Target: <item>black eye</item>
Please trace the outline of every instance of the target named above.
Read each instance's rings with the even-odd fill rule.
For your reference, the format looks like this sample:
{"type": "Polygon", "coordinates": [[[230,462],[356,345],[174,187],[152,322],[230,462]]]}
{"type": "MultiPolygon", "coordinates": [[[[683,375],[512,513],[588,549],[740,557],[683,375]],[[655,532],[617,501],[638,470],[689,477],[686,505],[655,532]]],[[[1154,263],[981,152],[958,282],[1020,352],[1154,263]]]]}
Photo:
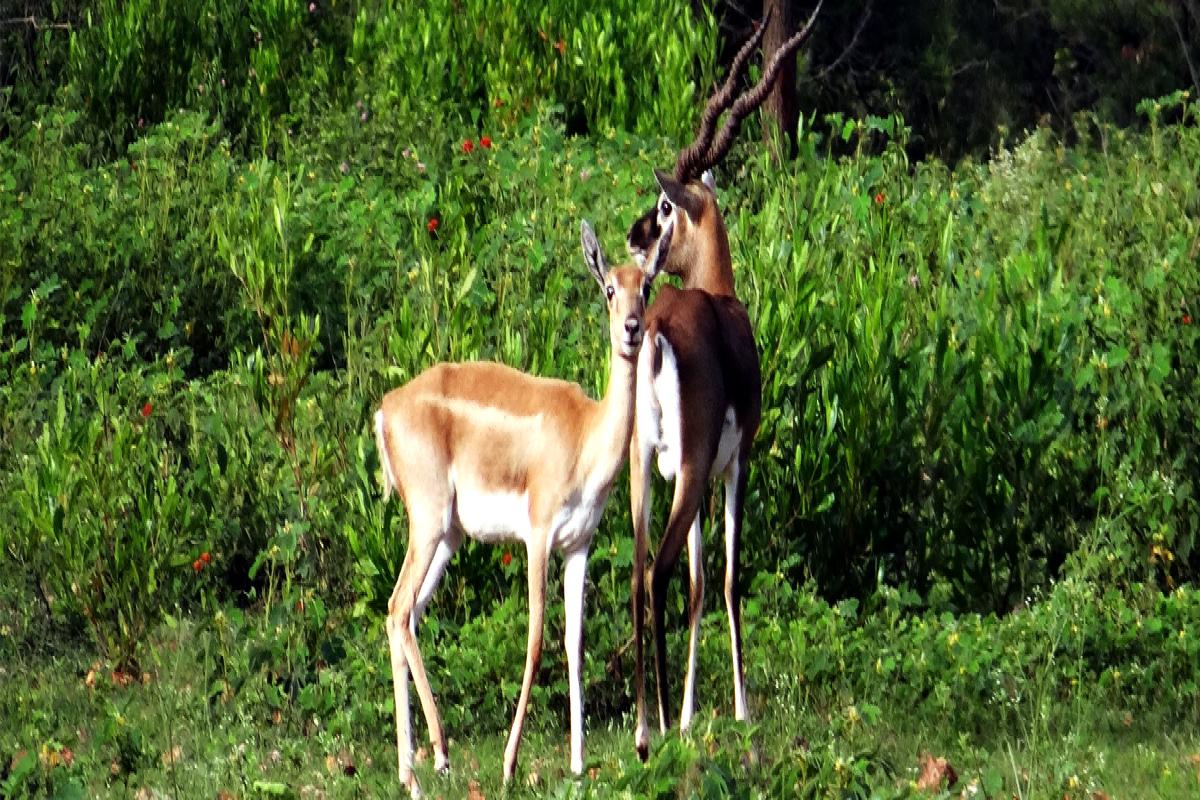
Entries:
{"type": "Polygon", "coordinates": [[[605,287],[605,291],[607,300],[611,302],[615,295],[615,290],[613,286],[609,285],[605,287]]]}
{"type": "Polygon", "coordinates": [[[660,206],[660,212],[663,217],[668,216],[672,213],[673,207],[669,201],[664,199],[660,206]]]}
{"type": "Polygon", "coordinates": [[[649,281],[645,281],[642,288],[642,293],[644,301],[649,302],[650,295],[651,289],[651,284],[649,281]]]}

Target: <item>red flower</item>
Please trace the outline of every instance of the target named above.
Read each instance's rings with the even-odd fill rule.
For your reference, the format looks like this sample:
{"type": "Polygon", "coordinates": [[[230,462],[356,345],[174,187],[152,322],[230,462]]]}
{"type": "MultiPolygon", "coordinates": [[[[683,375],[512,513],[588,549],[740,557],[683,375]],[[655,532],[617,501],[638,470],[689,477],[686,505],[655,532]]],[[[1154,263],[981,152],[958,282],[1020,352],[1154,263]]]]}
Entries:
{"type": "Polygon", "coordinates": [[[878,192],[874,197],[874,201],[877,205],[881,205],[886,201],[886,195],[882,192],[878,192]]]}
{"type": "Polygon", "coordinates": [[[197,573],[201,572],[204,567],[204,562],[200,559],[196,559],[192,565],[193,570],[197,573]]]}
{"type": "Polygon", "coordinates": [[[505,552],[502,557],[502,565],[506,567],[512,562],[513,557],[510,552],[505,552]]]}
{"type": "Polygon", "coordinates": [[[435,217],[430,218],[427,224],[427,229],[430,234],[435,233],[439,226],[439,220],[435,217]]]}
{"type": "Polygon", "coordinates": [[[564,54],[566,49],[566,44],[563,39],[559,39],[554,45],[554,49],[558,52],[560,56],[564,54]]]}
{"type": "Polygon", "coordinates": [[[1184,314],[1182,318],[1182,324],[1187,325],[1192,324],[1192,317],[1188,314],[1184,314]]]}
{"type": "Polygon", "coordinates": [[[486,149],[490,149],[492,145],[492,140],[486,135],[481,137],[480,142],[480,146],[486,149]]]}
{"type": "Polygon", "coordinates": [[[469,154],[473,151],[474,147],[474,142],[470,139],[466,139],[462,144],[462,150],[465,154],[469,154]]]}
{"type": "Polygon", "coordinates": [[[200,560],[205,565],[210,564],[211,560],[210,552],[206,551],[201,554],[199,561],[200,560]]]}
{"type": "Polygon", "coordinates": [[[146,402],[141,409],[141,415],[144,419],[149,417],[153,411],[153,407],[150,402],[146,402]]]}

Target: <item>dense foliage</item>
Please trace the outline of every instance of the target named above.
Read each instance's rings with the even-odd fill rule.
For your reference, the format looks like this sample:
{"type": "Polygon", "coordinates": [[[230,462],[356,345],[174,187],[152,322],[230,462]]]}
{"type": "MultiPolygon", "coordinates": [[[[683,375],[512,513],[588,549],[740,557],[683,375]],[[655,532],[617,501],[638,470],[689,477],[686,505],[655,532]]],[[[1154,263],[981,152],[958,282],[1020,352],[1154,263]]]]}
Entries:
{"type": "MultiPolygon", "coordinates": [[[[62,736],[71,723],[16,686],[20,673],[79,647],[124,673],[167,679],[184,629],[204,655],[180,668],[214,706],[248,718],[296,719],[305,733],[389,743],[391,696],[379,616],[406,546],[402,508],[381,503],[369,418],[383,393],[438,360],[486,358],[579,382],[595,396],[606,382],[602,309],[578,254],[578,220],[589,219],[616,258],[627,226],[655,195],[651,169],[670,164],[715,73],[717,19],[678,0],[549,3],[535,11],[468,0],[410,9],[383,4],[139,2],[40,7],[74,30],[42,29],[6,62],[0,105],[0,491],[0,713],[21,725],[0,725],[0,784],[54,794],[55,781],[12,754],[62,736]]],[[[764,370],[764,418],[753,465],[744,545],[750,688],[769,726],[812,705],[850,727],[889,708],[977,732],[998,720],[1024,739],[1061,735],[1055,703],[1196,722],[1198,503],[1196,300],[1200,295],[1200,107],[1183,91],[1139,103],[1133,129],[1080,113],[1065,134],[1044,125],[1009,134],[986,159],[911,161],[916,131],[897,116],[808,115],[794,162],[775,164],[746,136],[717,176],[741,294],[753,318],[764,370]]],[[[523,556],[469,544],[453,562],[421,636],[449,728],[502,730],[515,697],[525,622],[523,556]]],[[[631,555],[627,488],[617,484],[591,557],[587,636],[589,724],[620,723],[630,701],[627,613],[631,555]]],[[[795,783],[851,792],[895,777],[877,758],[792,745],[769,754],[755,786],[773,795],[795,783]]],[[[136,774],[150,751],[112,718],[95,738],[95,766],[136,774]]],[[[702,754],[669,744],[649,770],[621,772],[627,794],[655,795],[658,779],[702,754]]],[[[728,669],[719,614],[703,651],[703,698],[724,697],[728,669]]],[[[565,697],[565,673],[552,649],[535,700],[565,697]]],[[[732,751],[708,755],[718,784],[737,764],[732,751]]],[[[561,603],[548,611],[548,641],[561,640],[561,603]]],[[[721,546],[707,553],[709,575],[724,568],[721,546]]]]}

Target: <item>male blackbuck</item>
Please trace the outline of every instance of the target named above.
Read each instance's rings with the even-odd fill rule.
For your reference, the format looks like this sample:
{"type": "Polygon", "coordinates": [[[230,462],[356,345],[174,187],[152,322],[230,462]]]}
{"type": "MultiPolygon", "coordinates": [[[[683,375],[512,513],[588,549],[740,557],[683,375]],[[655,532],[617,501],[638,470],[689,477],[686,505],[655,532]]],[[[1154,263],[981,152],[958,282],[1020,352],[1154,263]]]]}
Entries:
{"type": "Polygon", "coordinates": [[[816,17],[816,10],[803,30],[785,42],[766,66],[761,82],[734,100],[736,85],[765,25],[738,51],[726,81],[707,103],[696,140],[679,154],[673,176],[655,170],[661,192],[655,205],[631,226],[626,247],[640,263],[652,252],[659,268],[682,279],[683,288],[662,286],[646,314],[646,340],[638,360],[635,425],[630,452],[631,501],[635,538],[632,598],[635,637],[636,747],[643,759],[648,755],[649,738],[645,713],[643,647],[647,540],[652,494],[651,459],[655,457],[659,473],[675,482],[668,522],[649,577],[660,731],[670,727],[664,621],[668,584],[686,541],[690,566],[689,649],[680,725],[688,729],[693,715],[697,644],[703,601],[701,506],[709,481],[718,475],[724,480],[726,561],[725,598],[730,627],[735,717],[741,721],[747,717],[740,623],[739,547],[751,447],[761,418],[760,364],[748,313],[736,296],[729,244],[710,169],[727,153],[741,120],[764,100],[783,60],[808,37],[816,17]],[[725,110],[730,116],[714,139],[714,124],[725,110]],[[673,230],[669,252],[663,257],[663,240],[673,230]]]}
{"type": "Polygon", "coordinates": [[[520,542],[527,550],[530,623],[522,689],[505,751],[503,773],[506,782],[514,773],[522,729],[541,652],[547,564],[552,549],[563,554],[571,729],[571,769],[578,774],[584,766],[580,667],[583,602],[587,552],[611,487],[625,460],[633,423],[636,361],[643,339],[645,303],[649,283],[671,245],[671,224],[664,229],[649,272],[632,265],[609,270],[590,225],[581,224],[585,262],[605,293],[609,315],[610,375],[605,398],[593,402],[575,383],[531,376],[497,363],[438,364],[385,396],[374,420],[386,496],[397,489],[410,519],[407,553],[388,605],[387,629],[393,676],[400,780],[415,798],[421,792],[413,771],[408,679],[410,669],[425,716],[439,772],[449,769],[446,742],[417,641],[417,624],[448,563],[466,535],[484,543],[520,542]]]}

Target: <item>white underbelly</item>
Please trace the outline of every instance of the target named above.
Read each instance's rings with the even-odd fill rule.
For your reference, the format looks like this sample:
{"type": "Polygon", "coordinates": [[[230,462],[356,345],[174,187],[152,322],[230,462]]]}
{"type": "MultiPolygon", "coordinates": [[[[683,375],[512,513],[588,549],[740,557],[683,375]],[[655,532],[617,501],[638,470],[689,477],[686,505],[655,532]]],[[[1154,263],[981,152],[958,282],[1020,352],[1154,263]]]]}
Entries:
{"type": "Polygon", "coordinates": [[[493,543],[508,541],[528,542],[531,528],[528,493],[498,492],[460,487],[455,487],[454,522],[466,535],[480,542],[493,543]]]}

